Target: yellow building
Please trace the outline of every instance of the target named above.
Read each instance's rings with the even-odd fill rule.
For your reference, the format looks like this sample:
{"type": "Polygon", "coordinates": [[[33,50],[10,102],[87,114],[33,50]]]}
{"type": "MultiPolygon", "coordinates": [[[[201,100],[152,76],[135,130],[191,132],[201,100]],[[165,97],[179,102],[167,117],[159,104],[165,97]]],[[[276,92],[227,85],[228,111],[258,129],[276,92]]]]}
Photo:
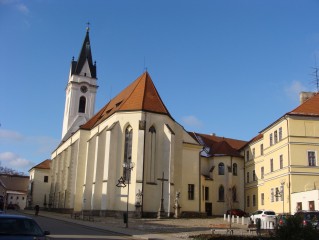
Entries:
{"type": "Polygon", "coordinates": [[[319,209],[319,205],[318,199],[315,194],[309,195],[306,206],[300,202],[292,201],[292,195],[298,193],[319,189],[319,171],[317,159],[317,155],[319,150],[319,93],[301,93],[301,103],[298,107],[284,115],[261,131],[259,135],[252,139],[242,150],[245,157],[245,210],[250,213],[258,209],[269,209],[273,210],[277,213],[293,213],[298,209],[319,209]]]}

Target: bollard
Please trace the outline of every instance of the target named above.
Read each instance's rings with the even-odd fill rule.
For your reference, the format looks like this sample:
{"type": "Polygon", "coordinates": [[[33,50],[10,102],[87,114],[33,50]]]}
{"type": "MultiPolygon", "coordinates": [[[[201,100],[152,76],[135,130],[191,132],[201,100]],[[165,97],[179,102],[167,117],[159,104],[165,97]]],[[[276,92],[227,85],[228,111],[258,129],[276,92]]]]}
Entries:
{"type": "Polygon", "coordinates": [[[238,225],[239,222],[239,217],[238,215],[236,221],[238,225]]]}
{"type": "Polygon", "coordinates": [[[128,223],[128,217],[127,213],[123,213],[123,219],[124,223],[128,223]]]}
{"type": "Polygon", "coordinates": [[[224,222],[226,220],[226,216],[228,215],[224,214],[224,222]]]}

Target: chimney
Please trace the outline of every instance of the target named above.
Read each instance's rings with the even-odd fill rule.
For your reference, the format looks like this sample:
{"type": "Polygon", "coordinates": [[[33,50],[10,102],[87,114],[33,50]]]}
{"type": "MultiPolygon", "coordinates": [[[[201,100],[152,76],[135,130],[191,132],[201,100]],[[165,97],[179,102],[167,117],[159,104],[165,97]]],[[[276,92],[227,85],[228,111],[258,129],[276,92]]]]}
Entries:
{"type": "Polygon", "coordinates": [[[299,96],[300,98],[300,104],[304,103],[304,102],[310,98],[315,95],[315,92],[301,92],[299,96]]]}

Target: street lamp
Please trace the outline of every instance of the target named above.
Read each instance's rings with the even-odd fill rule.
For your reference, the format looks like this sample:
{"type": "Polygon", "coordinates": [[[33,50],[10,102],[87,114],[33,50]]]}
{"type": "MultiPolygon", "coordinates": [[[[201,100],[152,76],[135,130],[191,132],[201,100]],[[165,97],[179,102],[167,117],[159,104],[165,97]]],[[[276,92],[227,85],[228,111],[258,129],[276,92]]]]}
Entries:
{"type": "Polygon", "coordinates": [[[281,191],[278,190],[280,189],[276,189],[276,192],[275,197],[278,198],[276,197],[281,197],[283,202],[283,215],[284,213],[284,187],[285,181],[283,178],[280,182],[281,186],[281,191]]]}
{"type": "Polygon", "coordinates": [[[125,179],[127,182],[128,187],[127,194],[127,198],[126,215],[126,228],[128,228],[128,211],[129,195],[129,190],[130,180],[131,174],[130,174],[132,170],[134,167],[134,163],[132,162],[125,162],[123,163],[123,167],[125,170],[125,179]]]}

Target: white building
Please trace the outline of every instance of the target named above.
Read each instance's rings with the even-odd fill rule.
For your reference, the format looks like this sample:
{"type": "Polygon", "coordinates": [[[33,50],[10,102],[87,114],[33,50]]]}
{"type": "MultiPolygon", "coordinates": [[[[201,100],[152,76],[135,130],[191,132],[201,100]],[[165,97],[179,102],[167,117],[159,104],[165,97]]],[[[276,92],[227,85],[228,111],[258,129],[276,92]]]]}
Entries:
{"type": "Polygon", "coordinates": [[[34,208],[34,206],[38,205],[42,208],[44,208],[48,207],[50,190],[51,183],[50,174],[50,170],[51,160],[47,159],[35,166],[30,169],[29,171],[30,183],[29,181],[28,203],[28,207],[34,208]]]}

